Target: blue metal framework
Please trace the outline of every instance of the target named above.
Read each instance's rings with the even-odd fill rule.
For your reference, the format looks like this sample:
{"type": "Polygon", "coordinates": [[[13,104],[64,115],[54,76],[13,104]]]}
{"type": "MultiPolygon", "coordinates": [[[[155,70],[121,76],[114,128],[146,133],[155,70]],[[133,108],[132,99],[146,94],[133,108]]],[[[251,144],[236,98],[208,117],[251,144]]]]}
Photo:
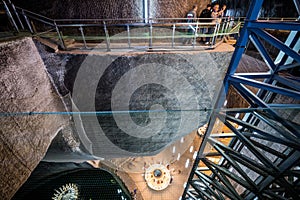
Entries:
{"type": "MultiPolygon", "coordinates": [[[[242,32],[238,42],[220,92],[205,133],[183,194],[182,199],[275,199],[300,199],[300,63],[300,57],[299,53],[300,43],[300,21],[287,22],[277,21],[266,21],[258,20],[259,12],[264,0],[252,0],[242,32]],[[261,72],[237,73],[238,66],[249,43],[253,44],[260,54],[268,69],[262,68],[261,72]],[[289,31],[289,35],[284,42],[272,35],[270,30],[278,30],[289,31]],[[228,94],[234,90],[245,103],[234,108],[227,106],[235,104],[234,99],[228,94]],[[271,57],[265,43],[267,43],[278,49],[279,53],[275,60],[271,57]],[[221,133],[216,131],[221,127],[227,130],[221,133]]],[[[295,7],[300,16],[300,0],[294,0],[295,7]]]]}

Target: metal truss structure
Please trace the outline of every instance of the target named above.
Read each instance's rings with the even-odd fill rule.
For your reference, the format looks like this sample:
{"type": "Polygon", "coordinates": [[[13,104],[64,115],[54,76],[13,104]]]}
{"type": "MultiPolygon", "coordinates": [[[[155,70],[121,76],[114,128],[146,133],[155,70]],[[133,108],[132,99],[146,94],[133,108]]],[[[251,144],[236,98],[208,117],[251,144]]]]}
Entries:
{"type": "MultiPolygon", "coordinates": [[[[300,41],[300,20],[287,22],[277,21],[264,21],[257,19],[264,0],[252,0],[242,32],[238,41],[228,70],[223,83],[223,87],[220,92],[201,144],[190,175],[183,194],[182,199],[218,199],[222,200],[229,199],[300,199],[300,86],[300,57],[299,53],[300,41]],[[247,47],[251,42],[259,52],[267,67],[257,72],[237,73],[239,63],[247,47]],[[271,57],[266,43],[279,51],[277,58],[271,57]],[[233,100],[241,98],[246,102],[243,106],[231,107],[227,105],[234,104],[233,100]],[[287,39],[277,38],[270,33],[279,31],[287,33],[287,39]],[[240,98],[227,95],[231,91],[235,91],[240,98]],[[222,132],[217,130],[223,126],[222,132]]],[[[294,0],[295,7],[300,16],[300,0],[294,0]]]]}

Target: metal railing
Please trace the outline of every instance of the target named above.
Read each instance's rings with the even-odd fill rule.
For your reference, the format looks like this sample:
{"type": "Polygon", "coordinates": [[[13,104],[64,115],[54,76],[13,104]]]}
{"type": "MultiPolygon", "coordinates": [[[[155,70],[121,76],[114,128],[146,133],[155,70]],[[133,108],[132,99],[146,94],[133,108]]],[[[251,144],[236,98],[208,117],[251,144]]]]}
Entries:
{"type": "MultiPolygon", "coordinates": [[[[19,31],[19,25],[23,30],[27,30],[34,35],[50,39],[59,45],[61,49],[65,50],[75,48],[87,49],[94,48],[103,48],[109,51],[114,48],[133,48],[135,47],[149,49],[157,48],[188,49],[193,49],[197,47],[213,48],[222,42],[224,38],[233,35],[237,35],[244,21],[244,18],[225,17],[220,19],[220,22],[216,23],[208,22],[213,19],[197,19],[192,23],[187,23],[185,18],[148,18],[150,19],[138,18],[108,19],[52,19],[30,11],[15,6],[9,1],[12,13],[7,5],[7,10],[10,15],[9,17],[14,23],[16,30],[19,31]],[[204,39],[210,42],[208,46],[200,45],[197,42],[198,38],[204,39]],[[183,45],[184,40],[192,43],[190,45],[183,45]],[[66,43],[72,43],[76,42],[76,45],[69,45],[66,43]]],[[[296,20],[294,19],[279,18],[280,21],[291,20],[296,20]]],[[[262,20],[270,20],[268,17],[262,20]]]]}
{"type": "Polygon", "coordinates": [[[111,43],[114,41],[126,40],[127,46],[126,48],[132,48],[134,41],[137,43],[147,40],[146,48],[150,49],[154,47],[154,39],[160,43],[167,42],[168,44],[164,48],[174,48],[177,46],[182,46],[182,41],[186,39],[192,41],[192,48],[195,48],[196,39],[200,37],[207,38],[211,38],[210,48],[216,47],[216,40],[222,41],[221,40],[225,35],[238,34],[241,23],[234,21],[234,18],[224,18],[221,23],[198,22],[199,18],[195,23],[187,23],[185,18],[165,18],[149,19],[147,23],[142,22],[146,19],[65,19],[61,19],[51,20],[44,17],[38,18],[36,14],[22,9],[22,13],[26,21],[31,18],[31,22],[26,22],[31,32],[35,33],[33,20],[49,25],[55,28],[62,49],[66,49],[65,40],[69,39],[73,39],[82,43],[84,48],[89,48],[88,43],[98,41],[98,43],[105,42],[107,51],[110,51],[112,47],[111,43]],[[210,29],[215,30],[211,33],[204,33],[200,31],[210,29]],[[194,29],[193,34],[187,33],[189,29],[194,29]],[[79,35],[74,34],[79,30],[79,35]]]}
{"type": "Polygon", "coordinates": [[[66,43],[72,40],[77,42],[77,44],[81,44],[81,48],[88,49],[94,47],[97,43],[99,48],[105,48],[108,52],[113,48],[126,48],[143,47],[147,49],[157,48],[156,47],[188,49],[195,48],[197,38],[207,38],[211,41],[208,47],[213,48],[219,44],[226,35],[238,34],[241,23],[234,18],[225,18],[219,23],[199,22],[204,19],[197,19],[192,23],[187,23],[185,18],[152,18],[145,20],[144,18],[108,19],[51,19],[42,15],[32,12],[22,8],[13,6],[13,10],[10,18],[14,19],[15,25],[14,26],[19,33],[19,25],[22,30],[27,30],[34,35],[50,39],[58,44],[60,48],[65,50],[70,48],[66,43]],[[185,40],[191,41],[191,45],[188,46],[181,43],[185,40]],[[215,30],[209,34],[202,31],[209,29],[215,30]],[[187,30],[193,29],[192,34],[187,30]]]}

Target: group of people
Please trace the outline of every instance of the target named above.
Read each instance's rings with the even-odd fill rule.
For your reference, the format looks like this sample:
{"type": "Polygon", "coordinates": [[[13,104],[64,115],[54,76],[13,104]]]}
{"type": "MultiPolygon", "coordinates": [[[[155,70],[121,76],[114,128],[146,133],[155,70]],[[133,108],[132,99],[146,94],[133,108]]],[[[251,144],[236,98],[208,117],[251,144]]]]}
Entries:
{"type": "MultiPolygon", "coordinates": [[[[198,6],[196,5],[193,6],[192,10],[189,11],[187,15],[187,21],[188,23],[192,23],[197,21],[197,18],[200,18],[200,22],[211,23],[219,23],[221,22],[221,18],[225,15],[226,5],[223,5],[221,9],[219,4],[213,4],[215,5],[208,4],[198,17],[197,14],[198,6]]],[[[201,27],[200,32],[204,34],[211,34],[214,32],[214,28],[210,27],[208,28],[202,28],[201,27]]],[[[195,34],[195,27],[191,25],[189,25],[188,31],[188,35],[192,35],[195,34]]],[[[211,38],[209,37],[204,38],[206,39],[201,38],[202,40],[205,44],[209,44],[211,38]]],[[[183,42],[183,44],[190,43],[192,39],[193,38],[186,38],[183,42]]]]}

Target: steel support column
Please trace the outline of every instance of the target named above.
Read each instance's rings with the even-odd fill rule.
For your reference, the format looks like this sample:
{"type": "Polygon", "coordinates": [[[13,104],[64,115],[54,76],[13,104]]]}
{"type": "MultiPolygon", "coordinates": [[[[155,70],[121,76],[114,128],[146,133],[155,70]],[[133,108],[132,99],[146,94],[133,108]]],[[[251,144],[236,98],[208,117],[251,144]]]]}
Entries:
{"type": "MultiPolygon", "coordinates": [[[[299,21],[294,22],[272,21],[263,21],[258,19],[259,12],[264,0],[252,0],[243,28],[223,83],[205,133],[183,194],[182,199],[270,199],[300,199],[300,134],[299,130],[300,124],[300,71],[299,66],[300,58],[299,51],[300,41],[299,37],[300,25],[299,21]],[[236,73],[237,68],[249,42],[251,41],[265,62],[269,69],[262,68],[261,72],[236,73]],[[245,100],[246,104],[234,108],[225,106],[233,100],[228,95],[231,88],[238,92],[239,97],[245,100]],[[272,35],[269,30],[290,32],[285,42],[272,35]],[[269,49],[265,47],[267,43],[278,49],[279,54],[276,59],[272,58],[269,53],[269,49]],[[219,134],[213,131],[221,123],[229,132],[219,134]]],[[[299,14],[299,0],[294,0],[295,7],[299,14]]]]}

